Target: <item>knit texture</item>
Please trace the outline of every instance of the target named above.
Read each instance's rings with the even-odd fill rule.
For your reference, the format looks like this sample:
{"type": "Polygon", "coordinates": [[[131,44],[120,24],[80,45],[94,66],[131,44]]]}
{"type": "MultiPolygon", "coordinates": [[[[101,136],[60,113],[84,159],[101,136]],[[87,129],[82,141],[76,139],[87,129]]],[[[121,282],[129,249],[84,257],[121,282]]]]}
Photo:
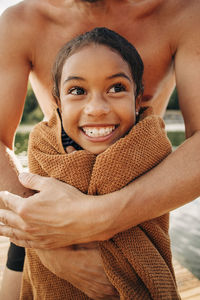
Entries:
{"type": "MultiPolygon", "coordinates": [[[[97,156],[85,150],[77,151],[67,155],[61,143],[61,122],[56,110],[49,122],[42,122],[36,126],[30,136],[29,147],[29,167],[31,172],[45,176],[51,176],[74,186],[84,193],[95,195],[103,195],[120,189],[157,165],[171,152],[171,145],[166,136],[162,119],[152,114],[152,110],[148,108],[142,115],[139,122],[135,125],[125,137],[120,139],[105,151],[97,156]]],[[[111,239],[98,243],[99,250],[101,254],[104,268],[108,278],[119,294],[119,299],[126,299],[143,300],[147,299],[162,300],[173,300],[180,299],[177,290],[171,257],[170,242],[168,233],[169,221],[169,213],[158,218],[148,221],[121,233],[117,234],[111,239]]],[[[27,249],[24,269],[23,282],[21,293],[21,299],[46,299],[50,300],[71,299],[89,299],[85,294],[66,281],[59,278],[43,266],[34,249],[27,249]]]]}

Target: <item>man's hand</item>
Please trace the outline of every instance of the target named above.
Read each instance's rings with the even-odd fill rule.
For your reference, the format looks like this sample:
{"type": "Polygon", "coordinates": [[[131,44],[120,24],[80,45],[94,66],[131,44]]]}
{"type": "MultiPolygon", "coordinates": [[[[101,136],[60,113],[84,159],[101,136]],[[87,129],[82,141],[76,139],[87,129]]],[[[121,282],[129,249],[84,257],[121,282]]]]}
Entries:
{"type": "Polygon", "coordinates": [[[105,229],[106,223],[104,218],[106,215],[106,210],[102,205],[102,201],[96,196],[87,196],[68,184],[64,183],[52,178],[47,178],[36,175],[25,173],[20,176],[20,180],[23,185],[28,188],[39,192],[28,198],[24,198],[7,192],[0,192],[0,198],[4,203],[8,210],[0,209],[0,220],[4,225],[0,225],[0,234],[11,238],[14,243],[20,246],[38,248],[56,248],[76,244],[85,243],[101,239],[101,234],[105,229]],[[100,217],[100,223],[96,222],[98,214],[100,217]],[[97,217],[95,211],[97,211],[97,217]]]}
{"type": "Polygon", "coordinates": [[[119,299],[119,296],[116,296],[116,292],[107,278],[103,268],[102,261],[101,257],[97,249],[79,249],[73,250],[73,247],[63,248],[48,250],[37,250],[37,254],[44,265],[52,272],[62,279],[66,280],[89,296],[90,298],[95,299],[119,299]]]}

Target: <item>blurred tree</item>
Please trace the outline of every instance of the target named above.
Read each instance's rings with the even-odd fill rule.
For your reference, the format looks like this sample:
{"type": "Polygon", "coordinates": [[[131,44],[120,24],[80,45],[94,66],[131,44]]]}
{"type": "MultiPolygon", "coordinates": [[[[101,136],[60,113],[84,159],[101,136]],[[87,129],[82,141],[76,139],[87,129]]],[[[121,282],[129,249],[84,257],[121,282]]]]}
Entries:
{"type": "Polygon", "coordinates": [[[29,123],[30,124],[34,124],[42,120],[43,118],[43,114],[39,106],[37,101],[30,84],[29,83],[28,87],[26,99],[25,103],[24,110],[22,118],[21,123],[25,124],[29,123]]]}
{"type": "Polygon", "coordinates": [[[175,110],[179,110],[180,109],[179,107],[178,98],[177,89],[175,88],[171,96],[168,104],[167,109],[175,110]]]}

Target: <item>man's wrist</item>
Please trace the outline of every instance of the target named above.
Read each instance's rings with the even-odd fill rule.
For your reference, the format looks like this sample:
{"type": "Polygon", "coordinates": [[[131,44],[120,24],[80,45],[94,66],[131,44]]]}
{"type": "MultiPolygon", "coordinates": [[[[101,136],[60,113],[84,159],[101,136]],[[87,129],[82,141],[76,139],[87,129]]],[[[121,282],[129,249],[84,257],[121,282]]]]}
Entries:
{"type": "MultiPolygon", "coordinates": [[[[134,193],[132,187],[129,192],[128,186],[124,188],[109,194],[97,196],[97,200],[99,204],[98,210],[94,208],[94,212],[93,216],[94,226],[98,226],[100,228],[98,236],[98,240],[102,241],[111,238],[116,234],[125,230],[132,226],[128,221],[126,217],[130,212],[128,208],[131,202],[134,197],[134,193]]],[[[130,220],[130,215],[129,218],[130,220]]]]}

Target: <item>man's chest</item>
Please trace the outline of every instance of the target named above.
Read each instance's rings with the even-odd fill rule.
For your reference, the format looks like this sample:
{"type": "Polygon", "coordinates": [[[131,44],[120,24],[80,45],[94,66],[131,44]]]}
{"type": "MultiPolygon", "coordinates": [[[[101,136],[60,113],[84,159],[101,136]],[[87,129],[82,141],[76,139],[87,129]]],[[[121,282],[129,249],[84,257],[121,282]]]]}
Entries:
{"type": "Polygon", "coordinates": [[[120,20],[120,22],[116,22],[111,18],[106,21],[101,20],[94,22],[85,21],[85,22],[76,21],[66,28],[62,26],[52,26],[46,30],[45,34],[39,35],[35,47],[33,48],[35,61],[33,63],[33,74],[32,81],[37,81],[37,86],[40,90],[45,89],[47,94],[52,98],[51,94],[52,84],[51,71],[55,57],[59,49],[67,42],[76,36],[82,33],[92,29],[95,27],[107,27],[117,32],[129,40],[137,49],[141,56],[144,63],[144,98],[147,100],[153,97],[162,84],[166,77],[169,77],[169,71],[172,76],[172,54],[170,51],[170,37],[166,38],[163,34],[163,32],[159,26],[157,26],[155,21],[139,21],[127,19],[123,16],[120,20]]]}

